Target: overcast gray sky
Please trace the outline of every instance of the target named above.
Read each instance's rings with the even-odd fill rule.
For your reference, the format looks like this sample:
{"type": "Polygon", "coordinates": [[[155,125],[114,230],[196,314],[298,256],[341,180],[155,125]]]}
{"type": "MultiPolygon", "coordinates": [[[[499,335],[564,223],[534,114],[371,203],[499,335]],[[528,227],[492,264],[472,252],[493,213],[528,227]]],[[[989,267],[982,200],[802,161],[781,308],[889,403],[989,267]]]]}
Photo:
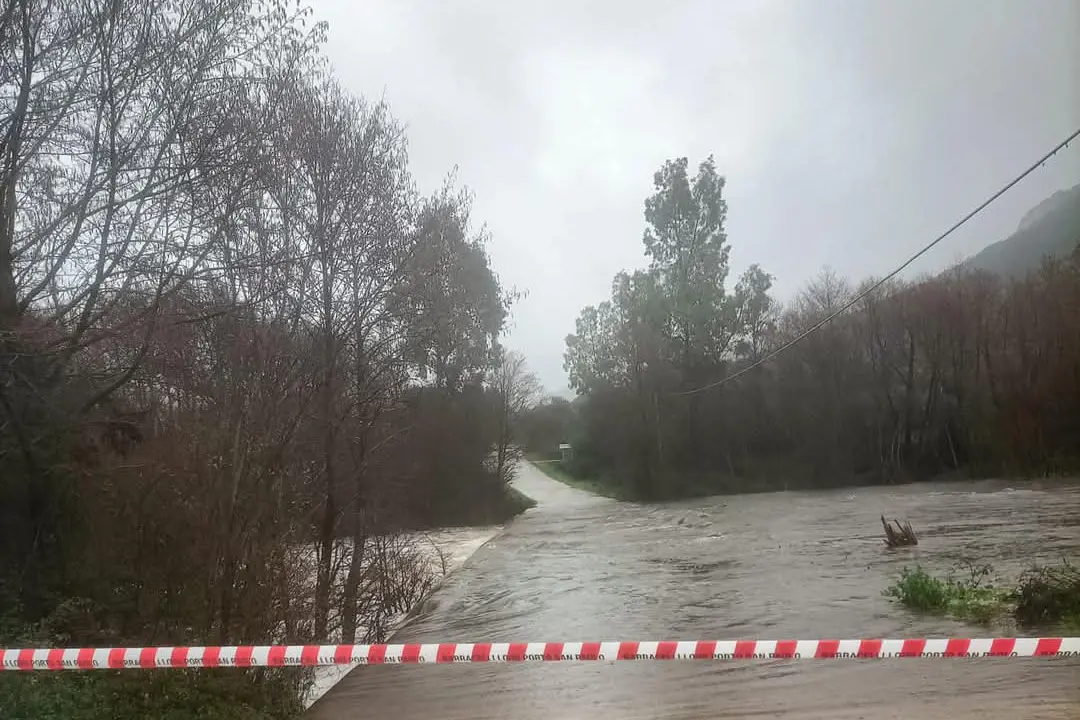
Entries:
{"type": "MultiPolygon", "coordinates": [[[[409,126],[411,167],[422,192],[435,190],[455,164],[460,182],[475,191],[474,216],[492,231],[491,256],[503,283],[529,293],[516,307],[508,345],[523,352],[550,392],[567,392],[562,363],[564,340],[582,306],[605,300],[615,272],[642,266],[643,200],[650,193],[652,173],[668,158],[687,155],[693,165],[712,152],[726,178],[733,277],[755,261],[776,276],[777,296],[786,300],[825,265],[853,279],[889,271],[1080,125],[1080,3],[1075,0],[595,0],[529,2],[508,0],[313,0],[317,18],[329,22],[329,57],[343,83],[355,93],[388,100],[395,115],[409,126]]],[[[915,271],[935,270],[1008,235],[1025,211],[1055,190],[1080,182],[1080,144],[1076,143],[923,260],[915,271]]]]}

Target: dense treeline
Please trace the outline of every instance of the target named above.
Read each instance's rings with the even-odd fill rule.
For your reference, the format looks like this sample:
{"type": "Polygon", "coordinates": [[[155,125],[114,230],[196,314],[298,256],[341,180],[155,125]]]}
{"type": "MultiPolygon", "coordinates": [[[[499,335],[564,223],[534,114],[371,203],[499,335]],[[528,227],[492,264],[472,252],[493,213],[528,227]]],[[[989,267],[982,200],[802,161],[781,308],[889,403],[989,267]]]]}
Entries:
{"type": "Polygon", "coordinates": [[[542,399],[532,405],[522,416],[519,422],[518,432],[522,447],[530,453],[551,458],[557,457],[558,446],[580,435],[577,408],[569,401],[559,396],[550,396],[542,399]]]}
{"type": "MultiPolygon", "coordinates": [[[[520,507],[507,491],[508,419],[520,412],[520,397],[499,390],[527,380],[520,358],[504,354],[498,342],[513,298],[490,269],[484,234],[473,228],[468,195],[448,185],[433,197],[418,197],[409,173],[405,132],[386,106],[349,95],[327,71],[319,50],[325,28],[308,23],[309,12],[285,0],[85,0],[5,0],[0,7],[0,569],[2,643],[181,644],[375,639],[431,580],[416,550],[399,533],[438,524],[502,521],[520,507]]],[[[288,715],[299,677],[255,673],[230,681],[203,675],[171,681],[128,676],[117,691],[85,688],[51,708],[66,717],[129,688],[108,715],[166,716],[165,702],[189,702],[198,709],[223,681],[225,703],[253,697],[252,714],[288,715]]],[[[23,680],[6,678],[0,701],[36,717],[46,707],[29,705],[23,680]]]]}
{"type": "Polygon", "coordinates": [[[914,283],[891,282],[867,295],[849,311],[773,359],[728,382],[695,392],[746,368],[848,303],[861,290],[826,270],[783,309],[770,295],[771,276],[754,265],[728,291],[724,183],[709,158],[691,178],[685,160],[669,161],[655,176],[655,194],[646,201],[645,251],[651,262],[646,270],[616,276],[610,300],[583,310],[567,342],[566,367],[579,396],[568,422],[566,407],[551,403],[533,412],[532,428],[551,427],[556,416],[575,446],[574,473],[605,481],[618,495],[652,498],[698,493],[894,482],[927,478],[951,471],[971,473],[1057,473],[1078,467],[1080,456],[1080,252],[1023,279],[1010,282],[988,274],[953,271],[914,283]]]}

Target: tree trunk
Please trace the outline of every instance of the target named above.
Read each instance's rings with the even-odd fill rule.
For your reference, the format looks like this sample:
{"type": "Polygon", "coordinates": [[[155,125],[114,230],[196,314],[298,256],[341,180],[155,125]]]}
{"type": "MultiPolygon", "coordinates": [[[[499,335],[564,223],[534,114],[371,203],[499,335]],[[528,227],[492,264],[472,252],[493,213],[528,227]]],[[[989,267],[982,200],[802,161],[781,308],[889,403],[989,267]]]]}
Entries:
{"type": "Polygon", "coordinates": [[[364,573],[364,561],[367,542],[362,508],[359,501],[354,509],[353,518],[354,527],[352,536],[353,544],[349,567],[343,592],[342,609],[342,642],[348,644],[356,642],[356,638],[358,614],[357,607],[359,596],[359,585],[364,573]]]}
{"type": "Polygon", "coordinates": [[[332,570],[337,510],[335,499],[335,468],[334,457],[336,442],[333,418],[333,340],[328,334],[326,342],[326,362],[328,366],[324,379],[322,411],[323,415],[323,460],[325,500],[318,538],[319,549],[314,608],[315,614],[314,624],[315,640],[326,640],[329,617],[331,588],[333,581],[332,570]]]}

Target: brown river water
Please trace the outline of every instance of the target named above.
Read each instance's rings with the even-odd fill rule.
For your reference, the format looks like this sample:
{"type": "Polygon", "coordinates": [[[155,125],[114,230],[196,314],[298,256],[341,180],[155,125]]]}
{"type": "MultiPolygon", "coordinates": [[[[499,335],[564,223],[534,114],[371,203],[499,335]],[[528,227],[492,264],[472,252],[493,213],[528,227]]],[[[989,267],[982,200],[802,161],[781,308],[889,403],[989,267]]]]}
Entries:
{"type": "MultiPolygon", "coordinates": [[[[479,551],[443,585],[418,618],[394,636],[393,642],[504,642],[985,636],[1004,633],[941,618],[918,616],[890,603],[881,593],[906,563],[946,571],[967,560],[992,564],[998,577],[1011,579],[1032,562],[1053,562],[1080,552],[1080,483],[968,482],[734,496],[649,506],[618,503],[565,488],[530,466],[522,467],[516,486],[541,502],[479,551]],[[908,518],[920,536],[919,547],[893,551],[883,547],[879,514],[908,518]]],[[[309,710],[310,718],[480,719],[677,718],[1080,718],[1080,660],[1046,658],[924,659],[879,660],[668,661],[483,665],[372,666],[356,668],[309,710]]]]}

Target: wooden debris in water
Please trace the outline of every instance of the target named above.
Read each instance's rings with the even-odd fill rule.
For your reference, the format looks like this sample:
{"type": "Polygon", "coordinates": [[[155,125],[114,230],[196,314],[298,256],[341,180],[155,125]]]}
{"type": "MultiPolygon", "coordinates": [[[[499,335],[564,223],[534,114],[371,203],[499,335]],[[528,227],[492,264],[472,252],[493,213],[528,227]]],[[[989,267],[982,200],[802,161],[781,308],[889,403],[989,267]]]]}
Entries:
{"type": "Polygon", "coordinates": [[[918,544],[918,539],[910,524],[906,521],[902,523],[898,520],[894,519],[891,523],[885,519],[882,514],[881,519],[885,534],[885,543],[887,547],[894,548],[899,547],[914,546],[918,544]]]}

